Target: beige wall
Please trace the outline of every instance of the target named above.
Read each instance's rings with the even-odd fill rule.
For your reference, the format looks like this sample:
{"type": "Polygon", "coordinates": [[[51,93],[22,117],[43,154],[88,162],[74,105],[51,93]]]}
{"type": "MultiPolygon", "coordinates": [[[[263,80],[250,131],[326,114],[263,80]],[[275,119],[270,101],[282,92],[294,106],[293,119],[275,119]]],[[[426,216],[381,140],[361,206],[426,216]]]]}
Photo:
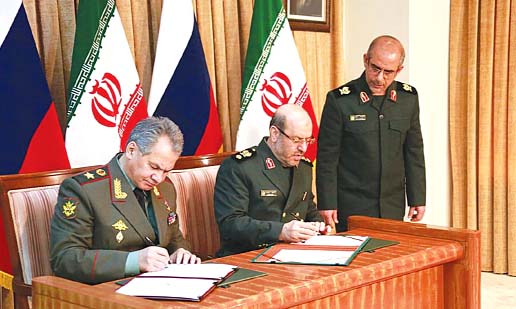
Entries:
{"type": "Polygon", "coordinates": [[[353,79],[360,75],[363,69],[362,56],[373,38],[382,34],[391,34],[400,39],[404,45],[407,53],[404,70],[399,74],[397,79],[415,86],[419,94],[421,109],[421,122],[425,147],[427,182],[427,211],[423,223],[445,226],[450,226],[450,186],[448,120],[448,64],[449,12],[450,0],[426,0],[422,1],[408,0],[341,0],[344,4],[343,10],[345,69],[346,80],[353,79]]]}

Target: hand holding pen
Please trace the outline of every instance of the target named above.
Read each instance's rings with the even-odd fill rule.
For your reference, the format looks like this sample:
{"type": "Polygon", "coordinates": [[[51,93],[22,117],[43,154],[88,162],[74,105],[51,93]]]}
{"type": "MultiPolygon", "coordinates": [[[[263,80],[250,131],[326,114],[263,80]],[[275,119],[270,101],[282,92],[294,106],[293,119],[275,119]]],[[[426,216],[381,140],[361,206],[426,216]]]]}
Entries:
{"type": "MultiPolygon", "coordinates": [[[[327,235],[325,234],[330,234],[332,231],[332,227],[329,225],[327,225],[323,222],[309,222],[312,224],[318,227],[318,234],[327,235]]],[[[297,215],[298,214],[290,213],[290,215],[299,221],[305,221],[297,215]]]]}
{"type": "Polygon", "coordinates": [[[296,220],[293,220],[283,225],[282,230],[279,236],[279,241],[290,242],[301,242],[319,234],[323,231],[328,231],[324,223],[325,222],[305,222],[300,219],[296,220]]]}

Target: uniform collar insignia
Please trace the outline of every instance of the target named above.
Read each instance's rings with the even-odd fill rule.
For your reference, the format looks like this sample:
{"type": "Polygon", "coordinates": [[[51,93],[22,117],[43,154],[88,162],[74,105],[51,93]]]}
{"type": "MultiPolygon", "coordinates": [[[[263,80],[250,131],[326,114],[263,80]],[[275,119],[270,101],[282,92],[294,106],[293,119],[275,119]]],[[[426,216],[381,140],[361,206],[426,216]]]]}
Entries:
{"type": "Polygon", "coordinates": [[[368,103],[366,102],[370,101],[370,99],[366,92],[362,91],[361,93],[360,91],[360,98],[363,104],[364,103],[368,103]]]}
{"type": "Polygon", "coordinates": [[[275,168],[275,164],[272,158],[268,157],[265,161],[267,169],[271,169],[275,168]]]}
{"type": "Polygon", "coordinates": [[[114,190],[114,194],[116,199],[124,199],[127,197],[127,193],[122,190],[122,187],[121,180],[117,178],[114,178],[113,183],[114,190]]]}
{"type": "Polygon", "coordinates": [[[391,101],[396,102],[397,100],[397,94],[396,89],[395,91],[394,89],[390,91],[390,95],[389,97],[391,101]]]}

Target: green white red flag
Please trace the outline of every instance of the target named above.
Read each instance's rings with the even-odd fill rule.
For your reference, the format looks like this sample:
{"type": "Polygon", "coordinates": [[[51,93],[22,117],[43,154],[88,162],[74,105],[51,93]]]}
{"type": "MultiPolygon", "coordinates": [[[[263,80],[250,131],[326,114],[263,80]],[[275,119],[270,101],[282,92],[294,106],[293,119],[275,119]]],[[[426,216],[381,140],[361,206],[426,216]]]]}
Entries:
{"type": "MultiPolygon", "coordinates": [[[[300,104],[309,114],[313,123],[312,136],[318,137],[318,127],[306,81],[305,75],[283,5],[281,0],[269,0],[265,1],[255,1],[254,6],[248,47],[245,62],[241,96],[240,125],[237,133],[236,150],[241,150],[258,144],[263,136],[267,136],[270,119],[278,107],[284,104],[300,104]]],[[[309,159],[314,160],[317,152],[316,143],[309,146],[306,155],[309,159]]]]}
{"type": "Polygon", "coordinates": [[[105,164],[118,152],[123,150],[130,131],[140,119],[147,117],[147,108],[137,71],[114,0],[90,0],[80,1],[77,16],[77,22],[72,61],[69,89],[66,136],[65,140],[71,167],[105,164]]]}

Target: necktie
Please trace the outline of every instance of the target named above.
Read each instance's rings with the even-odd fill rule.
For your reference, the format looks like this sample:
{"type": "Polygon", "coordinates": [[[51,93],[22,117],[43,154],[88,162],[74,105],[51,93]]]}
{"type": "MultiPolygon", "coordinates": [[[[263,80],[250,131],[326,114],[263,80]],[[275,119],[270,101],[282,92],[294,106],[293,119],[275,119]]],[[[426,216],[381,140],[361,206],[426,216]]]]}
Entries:
{"type": "Polygon", "coordinates": [[[147,216],[146,205],[146,195],[144,191],[138,188],[134,188],[134,193],[142,209],[147,216]]]}

